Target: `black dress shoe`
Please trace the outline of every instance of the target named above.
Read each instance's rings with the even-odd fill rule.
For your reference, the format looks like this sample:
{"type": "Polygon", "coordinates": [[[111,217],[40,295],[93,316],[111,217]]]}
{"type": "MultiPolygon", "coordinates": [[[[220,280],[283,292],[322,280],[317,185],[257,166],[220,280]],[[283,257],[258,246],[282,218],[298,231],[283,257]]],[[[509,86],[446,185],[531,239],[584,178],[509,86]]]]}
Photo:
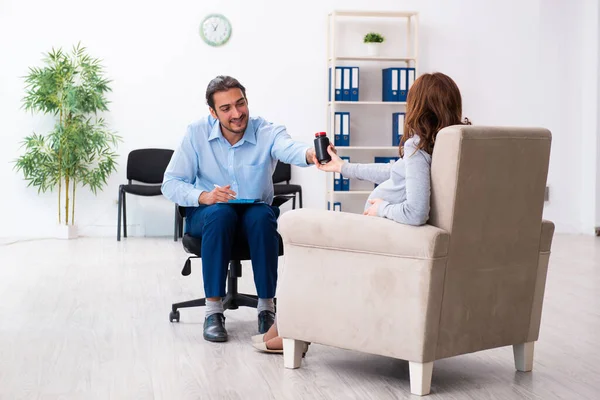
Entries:
{"type": "Polygon", "coordinates": [[[260,334],[263,334],[267,332],[275,322],[275,314],[276,313],[266,310],[259,312],[258,319],[258,330],[260,334]]]}
{"type": "Polygon", "coordinates": [[[205,340],[213,342],[223,342],[227,341],[228,337],[227,332],[225,328],[225,316],[221,313],[217,313],[206,317],[204,324],[204,333],[203,335],[205,340]]]}

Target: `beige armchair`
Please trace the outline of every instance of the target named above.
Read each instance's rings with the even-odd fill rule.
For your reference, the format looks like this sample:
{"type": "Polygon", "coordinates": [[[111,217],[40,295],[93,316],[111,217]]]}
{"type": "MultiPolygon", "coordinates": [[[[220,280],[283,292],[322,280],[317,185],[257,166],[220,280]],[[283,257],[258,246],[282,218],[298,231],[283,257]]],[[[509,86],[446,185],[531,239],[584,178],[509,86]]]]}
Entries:
{"type": "Polygon", "coordinates": [[[430,392],[433,362],[439,359],[509,345],[513,345],[516,370],[532,371],[534,343],[538,338],[547,269],[554,226],[552,222],[542,221],[542,215],[552,135],[545,129],[455,126],[442,130],[437,137],[432,163],[432,203],[428,225],[417,227],[404,225],[385,219],[354,214],[305,209],[287,212],[279,219],[279,228],[284,241],[285,257],[278,292],[278,325],[280,334],[284,339],[284,362],[286,368],[299,368],[304,341],[408,360],[412,394],[425,395],[430,392]],[[314,314],[323,304],[327,305],[323,312],[314,314]]]}

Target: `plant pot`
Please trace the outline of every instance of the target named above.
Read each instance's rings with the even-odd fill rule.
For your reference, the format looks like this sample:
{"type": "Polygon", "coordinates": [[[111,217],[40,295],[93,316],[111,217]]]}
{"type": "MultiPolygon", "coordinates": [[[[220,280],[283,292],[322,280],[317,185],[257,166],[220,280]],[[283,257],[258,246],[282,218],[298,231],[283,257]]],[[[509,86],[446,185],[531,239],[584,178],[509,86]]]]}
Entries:
{"type": "Polygon", "coordinates": [[[66,225],[60,224],[62,225],[56,225],[53,237],[59,239],[74,239],[78,237],[78,233],[77,226],[75,225],[66,225]]]}
{"type": "Polygon", "coordinates": [[[369,42],[371,43],[366,43],[367,51],[368,56],[372,56],[374,57],[379,56],[380,53],[381,43],[373,42],[369,42]]]}

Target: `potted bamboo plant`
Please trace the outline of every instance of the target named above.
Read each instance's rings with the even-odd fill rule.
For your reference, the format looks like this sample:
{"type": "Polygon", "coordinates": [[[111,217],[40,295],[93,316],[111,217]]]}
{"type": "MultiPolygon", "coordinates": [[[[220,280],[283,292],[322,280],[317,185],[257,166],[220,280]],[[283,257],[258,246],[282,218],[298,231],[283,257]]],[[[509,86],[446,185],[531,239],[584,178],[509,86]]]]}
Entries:
{"type": "Polygon", "coordinates": [[[121,138],[107,128],[105,121],[97,113],[108,111],[106,93],[110,91],[109,82],[103,75],[103,68],[100,60],[89,56],[85,48],[78,44],[69,54],[58,49],[45,54],[42,67],[31,67],[27,76],[24,77],[26,84],[26,94],[23,100],[23,108],[28,111],[52,115],[55,119],[54,128],[45,135],[34,133],[23,140],[24,153],[15,162],[15,169],[22,172],[29,186],[37,187],[38,193],[57,189],[58,205],[58,224],[56,236],[62,238],[72,238],[77,236],[75,221],[76,187],[87,187],[95,194],[105,185],[110,174],[116,170],[116,147],[121,138]]]}
{"type": "Polygon", "coordinates": [[[368,32],[364,37],[364,42],[367,47],[367,54],[370,56],[379,56],[380,52],[381,43],[383,43],[385,39],[381,34],[373,32],[368,32]]]}

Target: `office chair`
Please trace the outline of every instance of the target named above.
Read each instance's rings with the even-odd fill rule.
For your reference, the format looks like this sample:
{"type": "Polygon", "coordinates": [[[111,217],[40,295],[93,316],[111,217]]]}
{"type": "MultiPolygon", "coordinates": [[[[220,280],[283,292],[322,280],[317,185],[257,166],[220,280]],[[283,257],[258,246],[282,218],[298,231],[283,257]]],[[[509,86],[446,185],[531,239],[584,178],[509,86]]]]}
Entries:
{"type": "MultiPolygon", "coordinates": [[[[299,208],[302,208],[302,189],[300,185],[292,184],[289,183],[291,179],[291,165],[278,161],[275,170],[273,174],[274,192],[275,197],[279,197],[282,205],[287,200],[292,199],[292,209],[296,209],[296,193],[299,193],[299,208]],[[281,182],[286,182],[285,184],[281,184],[281,182]],[[286,200],[282,201],[285,198],[286,200]]],[[[183,237],[183,221],[182,214],[176,210],[179,205],[175,205],[176,215],[174,225],[174,241],[177,241],[178,239],[183,237]]]]}
{"type": "MultiPolygon", "coordinates": [[[[148,148],[134,150],[129,153],[127,163],[127,176],[128,184],[120,185],[118,191],[118,214],[117,241],[121,241],[121,215],[123,218],[123,237],[127,237],[126,200],[126,193],[141,196],[155,196],[162,195],[161,189],[164,173],[166,169],[174,151],[169,149],[162,149],[148,148]],[[145,184],[133,184],[132,181],[140,182],[145,184]]],[[[175,218],[177,221],[177,212],[175,218]]]]}
{"type": "Polygon", "coordinates": [[[290,184],[291,176],[291,165],[278,161],[273,175],[274,191],[274,196],[287,195],[293,195],[292,202],[292,208],[295,209],[296,207],[296,193],[298,193],[299,201],[299,208],[302,208],[302,189],[301,185],[294,184],[290,184]],[[287,182],[284,184],[280,182],[287,182]]]}
{"type": "MultiPolygon", "coordinates": [[[[250,250],[247,241],[237,238],[233,241],[232,253],[227,278],[227,290],[225,298],[223,300],[223,306],[225,310],[232,309],[237,309],[241,306],[257,308],[258,302],[258,297],[254,295],[238,293],[238,280],[242,275],[242,268],[241,261],[250,260],[250,250]]],[[[201,258],[202,239],[185,234],[182,241],[183,246],[186,252],[192,254],[185,262],[181,274],[187,276],[191,274],[191,258],[201,258]]],[[[173,304],[169,317],[170,322],[180,322],[180,313],[178,309],[185,308],[205,306],[206,298],[202,298],[173,304]]],[[[279,207],[291,198],[287,196],[276,196],[273,200],[273,206],[279,207]]],[[[177,208],[181,221],[185,215],[185,208],[178,206],[177,208]]],[[[283,255],[283,241],[279,235],[279,256],[283,255]]]]}

